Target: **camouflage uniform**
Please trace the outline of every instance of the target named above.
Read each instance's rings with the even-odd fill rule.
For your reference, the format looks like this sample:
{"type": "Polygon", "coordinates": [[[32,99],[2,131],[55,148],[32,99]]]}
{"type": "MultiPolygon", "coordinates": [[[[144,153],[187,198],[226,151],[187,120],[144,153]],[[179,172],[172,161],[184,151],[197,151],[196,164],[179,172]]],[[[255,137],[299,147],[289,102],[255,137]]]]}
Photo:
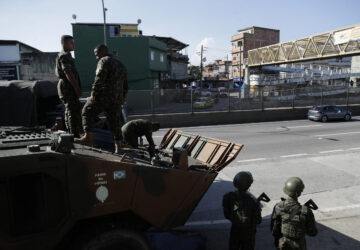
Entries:
{"type": "Polygon", "coordinates": [[[122,111],[121,110],[121,105],[124,101],[126,97],[128,89],[127,76],[127,72],[125,67],[122,63],[111,56],[107,55],[99,60],[96,71],[95,81],[93,83],[91,95],[95,98],[95,102],[92,102],[90,98],[89,98],[84,107],[82,113],[82,118],[84,130],[85,132],[89,132],[93,127],[97,117],[101,112],[105,112],[111,130],[115,140],[121,140],[122,138],[121,127],[123,123],[122,111]]]}
{"type": "Polygon", "coordinates": [[[145,136],[148,142],[150,147],[155,147],[155,145],[152,136],[152,124],[150,121],[142,119],[136,119],[138,120],[133,120],[126,123],[122,128],[122,134],[127,144],[131,145],[132,147],[137,148],[138,146],[138,137],[145,136]]]}
{"type": "Polygon", "coordinates": [[[261,209],[260,204],[257,200],[251,193],[244,191],[240,191],[230,192],[224,195],[223,200],[223,209],[225,218],[229,219],[232,223],[230,234],[229,247],[230,250],[253,250],[255,247],[255,243],[256,225],[261,223],[262,219],[261,214],[261,209]]]}
{"type": "Polygon", "coordinates": [[[314,216],[311,210],[306,206],[301,205],[294,199],[289,197],[284,201],[277,203],[274,208],[271,219],[271,229],[272,233],[275,238],[275,245],[281,250],[305,250],[308,248],[306,246],[305,235],[314,236],[317,234],[317,230],[315,221],[314,216]]]}
{"type": "Polygon", "coordinates": [[[56,60],[56,74],[59,80],[57,87],[59,97],[65,107],[65,115],[64,113],[66,127],[69,132],[73,134],[78,137],[81,129],[81,107],[79,99],[72,85],[68,80],[65,74],[64,70],[67,69],[71,70],[78,84],[80,84],[80,78],[75,66],[75,62],[70,53],[70,52],[61,51],[58,56],[56,60]]]}

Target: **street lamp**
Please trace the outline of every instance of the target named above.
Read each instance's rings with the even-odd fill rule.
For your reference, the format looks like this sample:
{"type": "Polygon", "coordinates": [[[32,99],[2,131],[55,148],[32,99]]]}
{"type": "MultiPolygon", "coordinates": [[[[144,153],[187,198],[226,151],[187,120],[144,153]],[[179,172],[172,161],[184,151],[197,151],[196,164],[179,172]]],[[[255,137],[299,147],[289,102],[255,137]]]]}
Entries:
{"type": "Polygon", "coordinates": [[[102,0],[103,15],[104,23],[104,44],[107,45],[106,32],[106,14],[107,8],[105,8],[104,4],[104,0],[102,0]]]}

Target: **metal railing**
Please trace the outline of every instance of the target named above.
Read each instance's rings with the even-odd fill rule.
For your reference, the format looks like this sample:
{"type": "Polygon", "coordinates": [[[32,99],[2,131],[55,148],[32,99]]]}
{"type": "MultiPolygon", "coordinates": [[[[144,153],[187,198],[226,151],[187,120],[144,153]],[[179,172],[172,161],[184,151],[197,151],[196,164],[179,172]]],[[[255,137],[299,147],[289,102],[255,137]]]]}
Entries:
{"type": "Polygon", "coordinates": [[[266,87],[253,87],[247,95],[237,89],[216,89],[212,90],[206,89],[199,90],[179,89],[171,89],[137,90],[129,91],[127,101],[128,113],[131,115],[154,114],[179,113],[193,113],[204,112],[250,110],[263,110],[271,108],[287,108],[306,107],[320,105],[345,105],[360,104],[360,87],[350,87],[350,84],[345,86],[315,86],[298,88],[278,89],[266,87]]]}

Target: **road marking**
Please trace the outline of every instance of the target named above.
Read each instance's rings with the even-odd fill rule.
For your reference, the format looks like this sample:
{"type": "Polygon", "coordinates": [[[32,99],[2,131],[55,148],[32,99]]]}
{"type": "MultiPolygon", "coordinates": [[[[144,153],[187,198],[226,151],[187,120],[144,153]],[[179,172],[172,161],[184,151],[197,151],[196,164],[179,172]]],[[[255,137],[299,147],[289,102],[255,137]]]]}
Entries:
{"type": "Polygon", "coordinates": [[[352,209],[356,209],[360,208],[360,204],[355,204],[353,205],[343,206],[328,208],[322,209],[318,211],[321,212],[326,213],[339,211],[352,209]]]}
{"type": "Polygon", "coordinates": [[[342,152],[346,150],[338,149],[340,150],[335,150],[323,151],[319,152],[320,154],[333,153],[338,152],[342,152]]]}
{"type": "Polygon", "coordinates": [[[287,129],[302,128],[317,127],[321,127],[324,125],[305,125],[301,126],[293,126],[287,127],[288,126],[281,127],[276,128],[278,129],[287,129]]]}
{"type": "MultiPolygon", "coordinates": [[[[188,222],[183,226],[194,226],[213,225],[226,224],[230,224],[230,222],[229,220],[221,219],[219,220],[210,220],[196,221],[188,222]]],[[[347,210],[359,209],[360,208],[360,204],[355,204],[353,205],[343,206],[320,209],[315,212],[316,218],[318,213],[329,213],[347,210]]],[[[271,218],[271,215],[267,215],[263,217],[263,222],[269,222],[271,218]]],[[[328,217],[325,219],[329,219],[328,217]]],[[[322,219],[318,220],[321,221],[321,220],[322,219]]]]}
{"type": "Polygon", "coordinates": [[[356,151],[354,150],[360,150],[360,147],[356,148],[350,148],[346,150],[349,151],[354,151],[352,150],[356,151]]]}
{"type": "Polygon", "coordinates": [[[199,221],[195,221],[186,223],[185,226],[194,226],[207,225],[224,224],[230,224],[230,221],[228,220],[223,219],[221,220],[213,220],[199,221]]]}
{"type": "Polygon", "coordinates": [[[250,162],[259,161],[263,161],[267,159],[265,158],[258,158],[256,159],[252,159],[244,160],[236,161],[239,163],[250,162]]]}
{"type": "Polygon", "coordinates": [[[330,134],[318,135],[314,135],[314,137],[323,137],[334,136],[341,135],[356,134],[360,134],[360,132],[356,131],[357,132],[350,132],[342,133],[330,134]]]}
{"type": "Polygon", "coordinates": [[[303,153],[301,154],[297,154],[287,155],[279,156],[282,158],[287,158],[296,157],[309,155],[307,153],[303,153]]]}

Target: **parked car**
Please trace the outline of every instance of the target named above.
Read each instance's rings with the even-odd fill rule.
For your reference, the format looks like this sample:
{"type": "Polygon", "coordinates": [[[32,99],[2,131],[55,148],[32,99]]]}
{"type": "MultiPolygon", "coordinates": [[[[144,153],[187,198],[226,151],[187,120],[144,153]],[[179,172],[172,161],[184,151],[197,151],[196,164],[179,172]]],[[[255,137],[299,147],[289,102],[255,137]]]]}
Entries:
{"type": "Polygon", "coordinates": [[[216,96],[221,98],[225,98],[229,96],[228,89],[224,87],[219,87],[216,96]]]}
{"type": "Polygon", "coordinates": [[[312,108],[308,111],[308,115],[307,115],[309,120],[314,120],[318,121],[327,122],[328,120],[339,119],[343,119],[347,121],[351,120],[351,116],[352,116],[351,112],[342,108],[334,106],[329,106],[323,105],[325,106],[316,106],[312,108]]]}
{"type": "Polygon", "coordinates": [[[208,97],[201,97],[196,101],[194,102],[193,107],[199,109],[207,108],[213,106],[214,102],[214,100],[208,97]]]}

